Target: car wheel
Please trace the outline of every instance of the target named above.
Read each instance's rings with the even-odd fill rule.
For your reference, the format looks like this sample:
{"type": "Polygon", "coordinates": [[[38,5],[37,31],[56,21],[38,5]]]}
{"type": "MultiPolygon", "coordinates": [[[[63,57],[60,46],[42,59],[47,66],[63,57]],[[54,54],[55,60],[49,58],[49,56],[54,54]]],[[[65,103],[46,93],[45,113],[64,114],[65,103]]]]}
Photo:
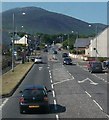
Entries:
{"type": "Polygon", "coordinates": [[[44,106],[44,112],[46,113],[50,113],[50,106],[46,106],[45,108],[44,106]]]}
{"type": "Polygon", "coordinates": [[[25,114],[27,112],[25,110],[20,107],[20,112],[21,114],[25,114]]]}

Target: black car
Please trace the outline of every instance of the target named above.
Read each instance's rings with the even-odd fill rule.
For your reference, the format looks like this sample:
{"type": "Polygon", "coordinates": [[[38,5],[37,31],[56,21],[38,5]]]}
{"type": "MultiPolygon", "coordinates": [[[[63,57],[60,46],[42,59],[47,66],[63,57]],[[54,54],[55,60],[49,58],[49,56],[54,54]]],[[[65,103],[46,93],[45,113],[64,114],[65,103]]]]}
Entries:
{"type": "Polygon", "coordinates": [[[92,72],[90,73],[95,72],[102,72],[102,70],[103,72],[102,63],[98,61],[90,61],[88,64],[88,68],[89,72],[92,72]]]}
{"type": "Polygon", "coordinates": [[[72,59],[70,57],[66,57],[65,59],[64,57],[63,64],[69,65],[72,65],[72,59]]]}
{"type": "Polygon", "coordinates": [[[62,56],[63,58],[68,57],[69,57],[68,53],[63,53],[62,56]]]}
{"type": "Polygon", "coordinates": [[[20,91],[21,95],[20,100],[19,98],[20,113],[25,113],[29,111],[35,111],[39,110],[43,111],[44,109],[44,112],[49,112],[49,105],[48,96],[48,92],[51,92],[51,90],[47,90],[45,86],[41,85],[32,85],[27,87],[22,91],[20,91]]]}

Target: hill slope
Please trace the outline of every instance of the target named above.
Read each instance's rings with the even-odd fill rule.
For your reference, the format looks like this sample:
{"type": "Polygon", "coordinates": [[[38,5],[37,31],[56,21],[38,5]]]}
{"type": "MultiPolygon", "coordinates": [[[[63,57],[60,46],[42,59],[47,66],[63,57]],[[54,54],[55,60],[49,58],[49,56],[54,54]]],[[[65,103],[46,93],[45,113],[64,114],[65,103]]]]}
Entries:
{"type": "MultiPolygon", "coordinates": [[[[45,10],[40,8],[34,7],[25,7],[23,8],[17,8],[6,11],[2,13],[2,17],[3,23],[2,25],[4,30],[8,30],[9,31],[13,30],[13,25],[12,21],[13,17],[12,17],[14,12],[15,18],[15,27],[17,27],[17,31],[24,31],[30,33],[34,33],[38,32],[50,34],[67,33],[71,33],[71,31],[79,32],[81,34],[90,34],[95,32],[95,28],[96,24],[90,24],[93,26],[89,28],[89,26],[88,26],[90,23],[85,22],[78,19],[61,14],[56,13],[45,10]],[[22,29],[21,27],[23,24],[24,28],[22,29]],[[22,15],[23,12],[25,12],[25,15],[22,15]]],[[[106,27],[105,25],[101,24],[97,24],[98,28],[100,31],[106,27]]]]}

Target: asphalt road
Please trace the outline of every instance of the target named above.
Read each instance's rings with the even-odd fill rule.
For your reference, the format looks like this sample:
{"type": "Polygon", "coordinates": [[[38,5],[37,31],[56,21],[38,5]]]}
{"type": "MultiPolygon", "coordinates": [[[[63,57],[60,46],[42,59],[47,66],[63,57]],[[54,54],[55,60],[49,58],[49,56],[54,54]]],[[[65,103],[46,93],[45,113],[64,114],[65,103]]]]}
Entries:
{"type": "Polygon", "coordinates": [[[44,57],[45,64],[35,64],[31,70],[25,78],[19,87],[11,97],[5,99],[2,105],[2,112],[3,118],[48,118],[53,118],[57,120],[64,118],[74,118],[100,118],[104,120],[104,118],[109,118],[107,114],[107,86],[108,82],[106,77],[107,75],[103,73],[99,74],[92,74],[88,72],[85,66],[86,65],[78,65],[76,61],[74,63],[76,64],[69,66],[71,65],[63,65],[62,62],[62,52],[58,52],[56,56],[57,60],[53,60],[52,57],[53,57],[52,50],[50,52],[46,53],[43,54],[43,59],[44,57]],[[19,109],[18,101],[19,95],[19,91],[23,89],[23,87],[29,84],[42,84],[46,86],[47,88],[52,90],[52,93],[49,94],[50,106],[51,109],[49,114],[20,114],[19,109]]]}
{"type": "Polygon", "coordinates": [[[20,114],[19,109],[19,105],[18,100],[20,95],[19,91],[23,89],[26,85],[39,84],[45,85],[47,88],[52,90],[51,86],[49,70],[48,63],[47,55],[43,55],[44,63],[45,64],[35,64],[31,70],[25,78],[19,87],[11,97],[4,100],[5,101],[2,110],[2,117],[5,118],[56,118],[56,110],[54,104],[54,99],[52,93],[49,93],[49,98],[50,108],[51,110],[50,109],[50,114],[41,114],[43,113],[39,114],[41,113],[31,114],[20,114]]]}

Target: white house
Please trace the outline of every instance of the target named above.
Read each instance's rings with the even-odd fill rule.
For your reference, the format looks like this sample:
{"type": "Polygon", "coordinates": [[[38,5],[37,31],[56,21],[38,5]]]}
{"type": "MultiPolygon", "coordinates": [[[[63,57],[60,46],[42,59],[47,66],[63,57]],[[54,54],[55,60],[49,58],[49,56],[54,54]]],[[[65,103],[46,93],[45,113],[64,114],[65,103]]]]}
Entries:
{"type": "Polygon", "coordinates": [[[108,36],[109,31],[109,27],[105,29],[103,30],[105,31],[103,31],[90,41],[89,49],[87,50],[90,57],[109,57],[109,34],[108,36]]]}
{"type": "Polygon", "coordinates": [[[26,35],[24,36],[18,40],[16,40],[15,39],[14,44],[20,44],[28,46],[26,45],[28,45],[27,41],[27,37],[29,36],[26,35]]]}

